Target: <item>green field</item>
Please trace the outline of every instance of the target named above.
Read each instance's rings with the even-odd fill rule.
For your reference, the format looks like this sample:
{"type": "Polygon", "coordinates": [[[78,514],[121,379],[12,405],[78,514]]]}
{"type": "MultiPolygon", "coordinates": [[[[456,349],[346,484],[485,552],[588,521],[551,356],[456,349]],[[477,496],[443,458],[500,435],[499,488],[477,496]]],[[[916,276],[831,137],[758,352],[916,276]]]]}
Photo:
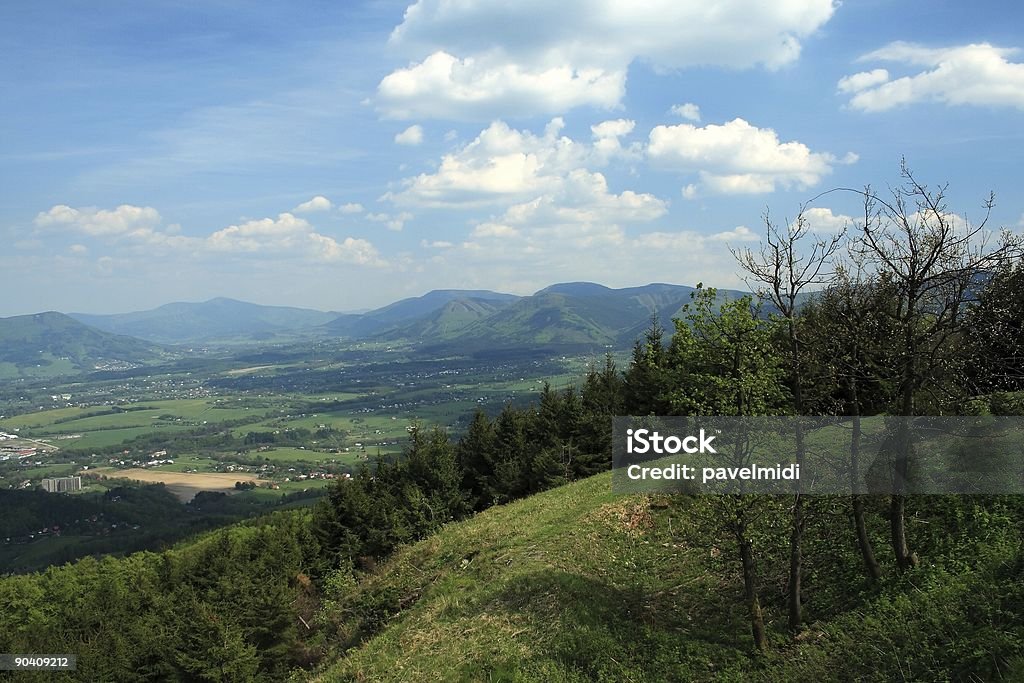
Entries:
{"type": "Polygon", "coordinates": [[[74,374],[78,370],[71,361],[65,358],[57,358],[47,352],[39,356],[45,362],[37,365],[20,367],[12,362],[0,362],[0,379],[33,378],[50,378],[74,374]]]}
{"type": "Polygon", "coordinates": [[[331,453],[315,451],[310,448],[305,449],[292,447],[275,447],[271,450],[263,451],[251,451],[248,457],[267,460],[274,464],[296,462],[331,462],[350,465],[359,462],[358,454],[353,452],[345,453],[331,453]]]}
{"type": "Polygon", "coordinates": [[[212,398],[208,399],[177,399],[157,401],[146,401],[115,406],[68,407],[39,411],[0,420],[0,429],[29,429],[34,434],[63,434],[101,429],[149,426],[158,418],[163,422],[172,422],[179,419],[193,423],[214,422],[242,419],[259,419],[268,411],[233,405],[232,399],[212,398]],[[114,412],[115,408],[124,412],[114,412]]]}

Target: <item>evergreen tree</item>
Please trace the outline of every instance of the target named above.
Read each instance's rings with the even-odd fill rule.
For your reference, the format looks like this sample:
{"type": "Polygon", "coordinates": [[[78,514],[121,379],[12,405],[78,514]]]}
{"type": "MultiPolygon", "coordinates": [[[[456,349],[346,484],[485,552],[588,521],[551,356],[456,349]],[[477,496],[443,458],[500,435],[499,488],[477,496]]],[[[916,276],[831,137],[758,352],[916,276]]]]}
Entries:
{"type": "Polygon", "coordinates": [[[493,424],[484,411],[478,408],[475,412],[467,430],[456,446],[457,461],[463,472],[462,487],[467,495],[467,502],[471,509],[479,511],[491,506],[499,497],[495,484],[495,470],[497,462],[497,438],[493,424]]]}
{"type": "Polygon", "coordinates": [[[671,382],[668,371],[667,356],[664,340],[664,329],[655,315],[643,338],[634,344],[630,365],[625,373],[623,391],[625,413],[632,415],[670,415],[671,405],[666,395],[671,391],[671,382]]]}

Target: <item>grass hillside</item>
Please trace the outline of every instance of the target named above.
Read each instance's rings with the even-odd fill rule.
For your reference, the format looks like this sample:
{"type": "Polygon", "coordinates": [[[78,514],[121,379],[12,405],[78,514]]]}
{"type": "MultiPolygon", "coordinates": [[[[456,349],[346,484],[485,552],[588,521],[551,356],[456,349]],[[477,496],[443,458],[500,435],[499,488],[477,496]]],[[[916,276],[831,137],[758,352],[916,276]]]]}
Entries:
{"type": "MultiPolygon", "coordinates": [[[[851,529],[812,527],[815,540],[806,550],[809,628],[794,639],[784,632],[785,552],[771,553],[762,562],[762,592],[773,649],[767,655],[755,655],[742,606],[739,573],[728,539],[710,536],[700,521],[709,509],[709,498],[612,496],[609,475],[601,475],[490,510],[402,550],[364,579],[335,576],[323,613],[326,632],[339,657],[313,678],[318,681],[472,681],[859,680],[1024,680],[1024,555],[1021,550],[1021,501],[934,497],[914,499],[912,531],[921,549],[924,566],[902,578],[888,565],[883,583],[873,587],[860,577],[851,529]]],[[[873,514],[879,550],[884,548],[884,524],[878,507],[873,514]]],[[[815,506],[843,506],[846,499],[818,499],[815,506]]]]}

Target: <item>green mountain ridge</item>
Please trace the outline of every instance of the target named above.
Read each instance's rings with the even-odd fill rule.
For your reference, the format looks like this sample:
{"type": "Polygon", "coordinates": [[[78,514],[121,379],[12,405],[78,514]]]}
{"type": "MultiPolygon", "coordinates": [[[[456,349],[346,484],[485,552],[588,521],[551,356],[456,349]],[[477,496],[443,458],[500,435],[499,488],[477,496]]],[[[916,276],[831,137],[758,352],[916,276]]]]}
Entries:
{"type": "MultiPolygon", "coordinates": [[[[649,326],[653,317],[657,317],[663,325],[671,326],[671,319],[682,314],[682,307],[690,301],[694,287],[656,283],[638,287],[614,289],[593,283],[563,283],[546,288],[529,297],[525,297],[494,313],[468,326],[449,340],[453,343],[484,344],[495,347],[534,345],[567,345],[597,347],[627,347],[649,326]]],[[[723,289],[719,295],[723,300],[744,294],[723,289]]]]}
{"type": "MultiPolygon", "coordinates": [[[[103,331],[166,344],[233,342],[292,341],[331,337],[354,340],[406,341],[455,349],[507,348],[534,345],[585,348],[626,347],[642,334],[655,316],[666,326],[682,313],[696,288],[662,283],[616,289],[585,281],[555,284],[526,297],[484,290],[436,290],[367,312],[341,314],[294,307],[266,306],[223,298],[197,303],[174,302],[151,310],[112,315],[68,314],[76,320],[103,331]]],[[[722,300],[744,295],[739,291],[719,290],[722,300]]]]}
{"type": "Polygon", "coordinates": [[[143,363],[156,360],[165,355],[165,351],[153,344],[127,336],[113,334],[95,329],[61,313],[47,312],[29,315],[0,318],[0,363],[9,363],[18,368],[53,365],[67,369],[90,370],[99,362],[143,363]]]}
{"type": "Polygon", "coordinates": [[[83,323],[111,333],[127,335],[159,343],[184,343],[234,338],[267,339],[276,334],[309,331],[338,317],[337,313],[282,306],[266,306],[225,298],[216,298],[200,303],[178,302],[166,304],[155,309],[121,314],[101,315],[70,313],[71,317],[83,323]]]}
{"type": "Polygon", "coordinates": [[[431,291],[421,296],[407,298],[363,314],[349,314],[340,316],[323,326],[324,330],[331,334],[345,337],[356,338],[374,337],[395,338],[394,332],[417,321],[437,314],[453,301],[468,299],[491,302],[497,305],[517,300],[518,296],[485,290],[457,290],[448,289],[431,291]]]}
{"type": "Polygon", "coordinates": [[[418,339],[447,339],[457,335],[460,331],[478,321],[487,318],[507,306],[508,302],[497,300],[468,297],[455,299],[448,302],[441,308],[423,317],[379,335],[381,340],[418,339]]]}

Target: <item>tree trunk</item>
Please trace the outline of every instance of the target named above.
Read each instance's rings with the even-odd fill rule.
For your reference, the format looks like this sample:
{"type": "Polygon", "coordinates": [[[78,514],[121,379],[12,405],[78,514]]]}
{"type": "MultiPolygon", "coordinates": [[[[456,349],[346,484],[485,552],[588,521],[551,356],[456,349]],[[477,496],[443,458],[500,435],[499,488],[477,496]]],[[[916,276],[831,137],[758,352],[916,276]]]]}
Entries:
{"type": "MultiPolygon", "coordinates": [[[[901,572],[917,565],[917,558],[909,549],[907,541],[905,519],[906,490],[911,452],[911,443],[909,422],[915,411],[914,396],[916,381],[915,367],[917,348],[914,329],[908,322],[904,335],[904,354],[900,391],[901,399],[901,412],[898,419],[895,467],[893,483],[894,489],[890,505],[891,540],[897,565],[901,572]]],[[[914,321],[915,287],[911,285],[905,320],[914,321]]]]}
{"type": "Polygon", "coordinates": [[[863,499],[860,495],[854,494],[852,500],[854,518],[859,548],[867,571],[872,580],[877,581],[881,579],[881,569],[875,557],[870,539],[867,534],[863,499]]]}
{"type": "Polygon", "coordinates": [[[803,516],[803,497],[798,492],[794,499],[792,522],[790,550],[790,562],[788,608],[788,626],[791,631],[798,631],[802,623],[802,537],[804,521],[803,516]]]}
{"type": "Polygon", "coordinates": [[[745,599],[747,603],[752,635],[756,649],[763,652],[767,649],[767,641],[762,611],[756,589],[756,572],[750,540],[745,538],[745,534],[741,532],[738,539],[743,572],[745,599]]]}
{"type": "Polygon", "coordinates": [[[867,533],[864,504],[862,496],[858,492],[860,484],[859,464],[860,446],[862,434],[859,401],[856,380],[850,380],[853,417],[850,452],[850,477],[853,513],[858,545],[868,574],[872,580],[877,581],[881,579],[881,569],[876,559],[870,539],[867,533]]]}
{"type": "Polygon", "coordinates": [[[891,497],[890,514],[891,540],[897,565],[900,571],[904,571],[917,565],[917,557],[910,551],[907,540],[905,520],[906,491],[911,451],[911,441],[908,421],[913,409],[912,398],[910,401],[904,400],[904,413],[898,420],[895,466],[893,483],[894,491],[891,497]]]}
{"type": "MultiPolygon", "coordinates": [[[[802,537],[804,529],[803,502],[800,480],[795,481],[795,493],[791,524],[788,612],[788,625],[790,630],[794,632],[800,629],[803,621],[802,606],[802,537]]],[[[801,420],[804,411],[802,389],[802,375],[800,365],[800,353],[795,329],[794,310],[794,303],[790,300],[788,331],[789,335],[791,368],[794,382],[794,405],[797,418],[795,434],[796,462],[801,468],[804,464],[805,448],[804,428],[801,420]]]]}
{"type": "Polygon", "coordinates": [[[917,556],[910,552],[907,542],[905,524],[905,506],[906,496],[902,494],[894,494],[891,499],[890,512],[892,543],[898,567],[902,572],[917,565],[917,556]]]}

